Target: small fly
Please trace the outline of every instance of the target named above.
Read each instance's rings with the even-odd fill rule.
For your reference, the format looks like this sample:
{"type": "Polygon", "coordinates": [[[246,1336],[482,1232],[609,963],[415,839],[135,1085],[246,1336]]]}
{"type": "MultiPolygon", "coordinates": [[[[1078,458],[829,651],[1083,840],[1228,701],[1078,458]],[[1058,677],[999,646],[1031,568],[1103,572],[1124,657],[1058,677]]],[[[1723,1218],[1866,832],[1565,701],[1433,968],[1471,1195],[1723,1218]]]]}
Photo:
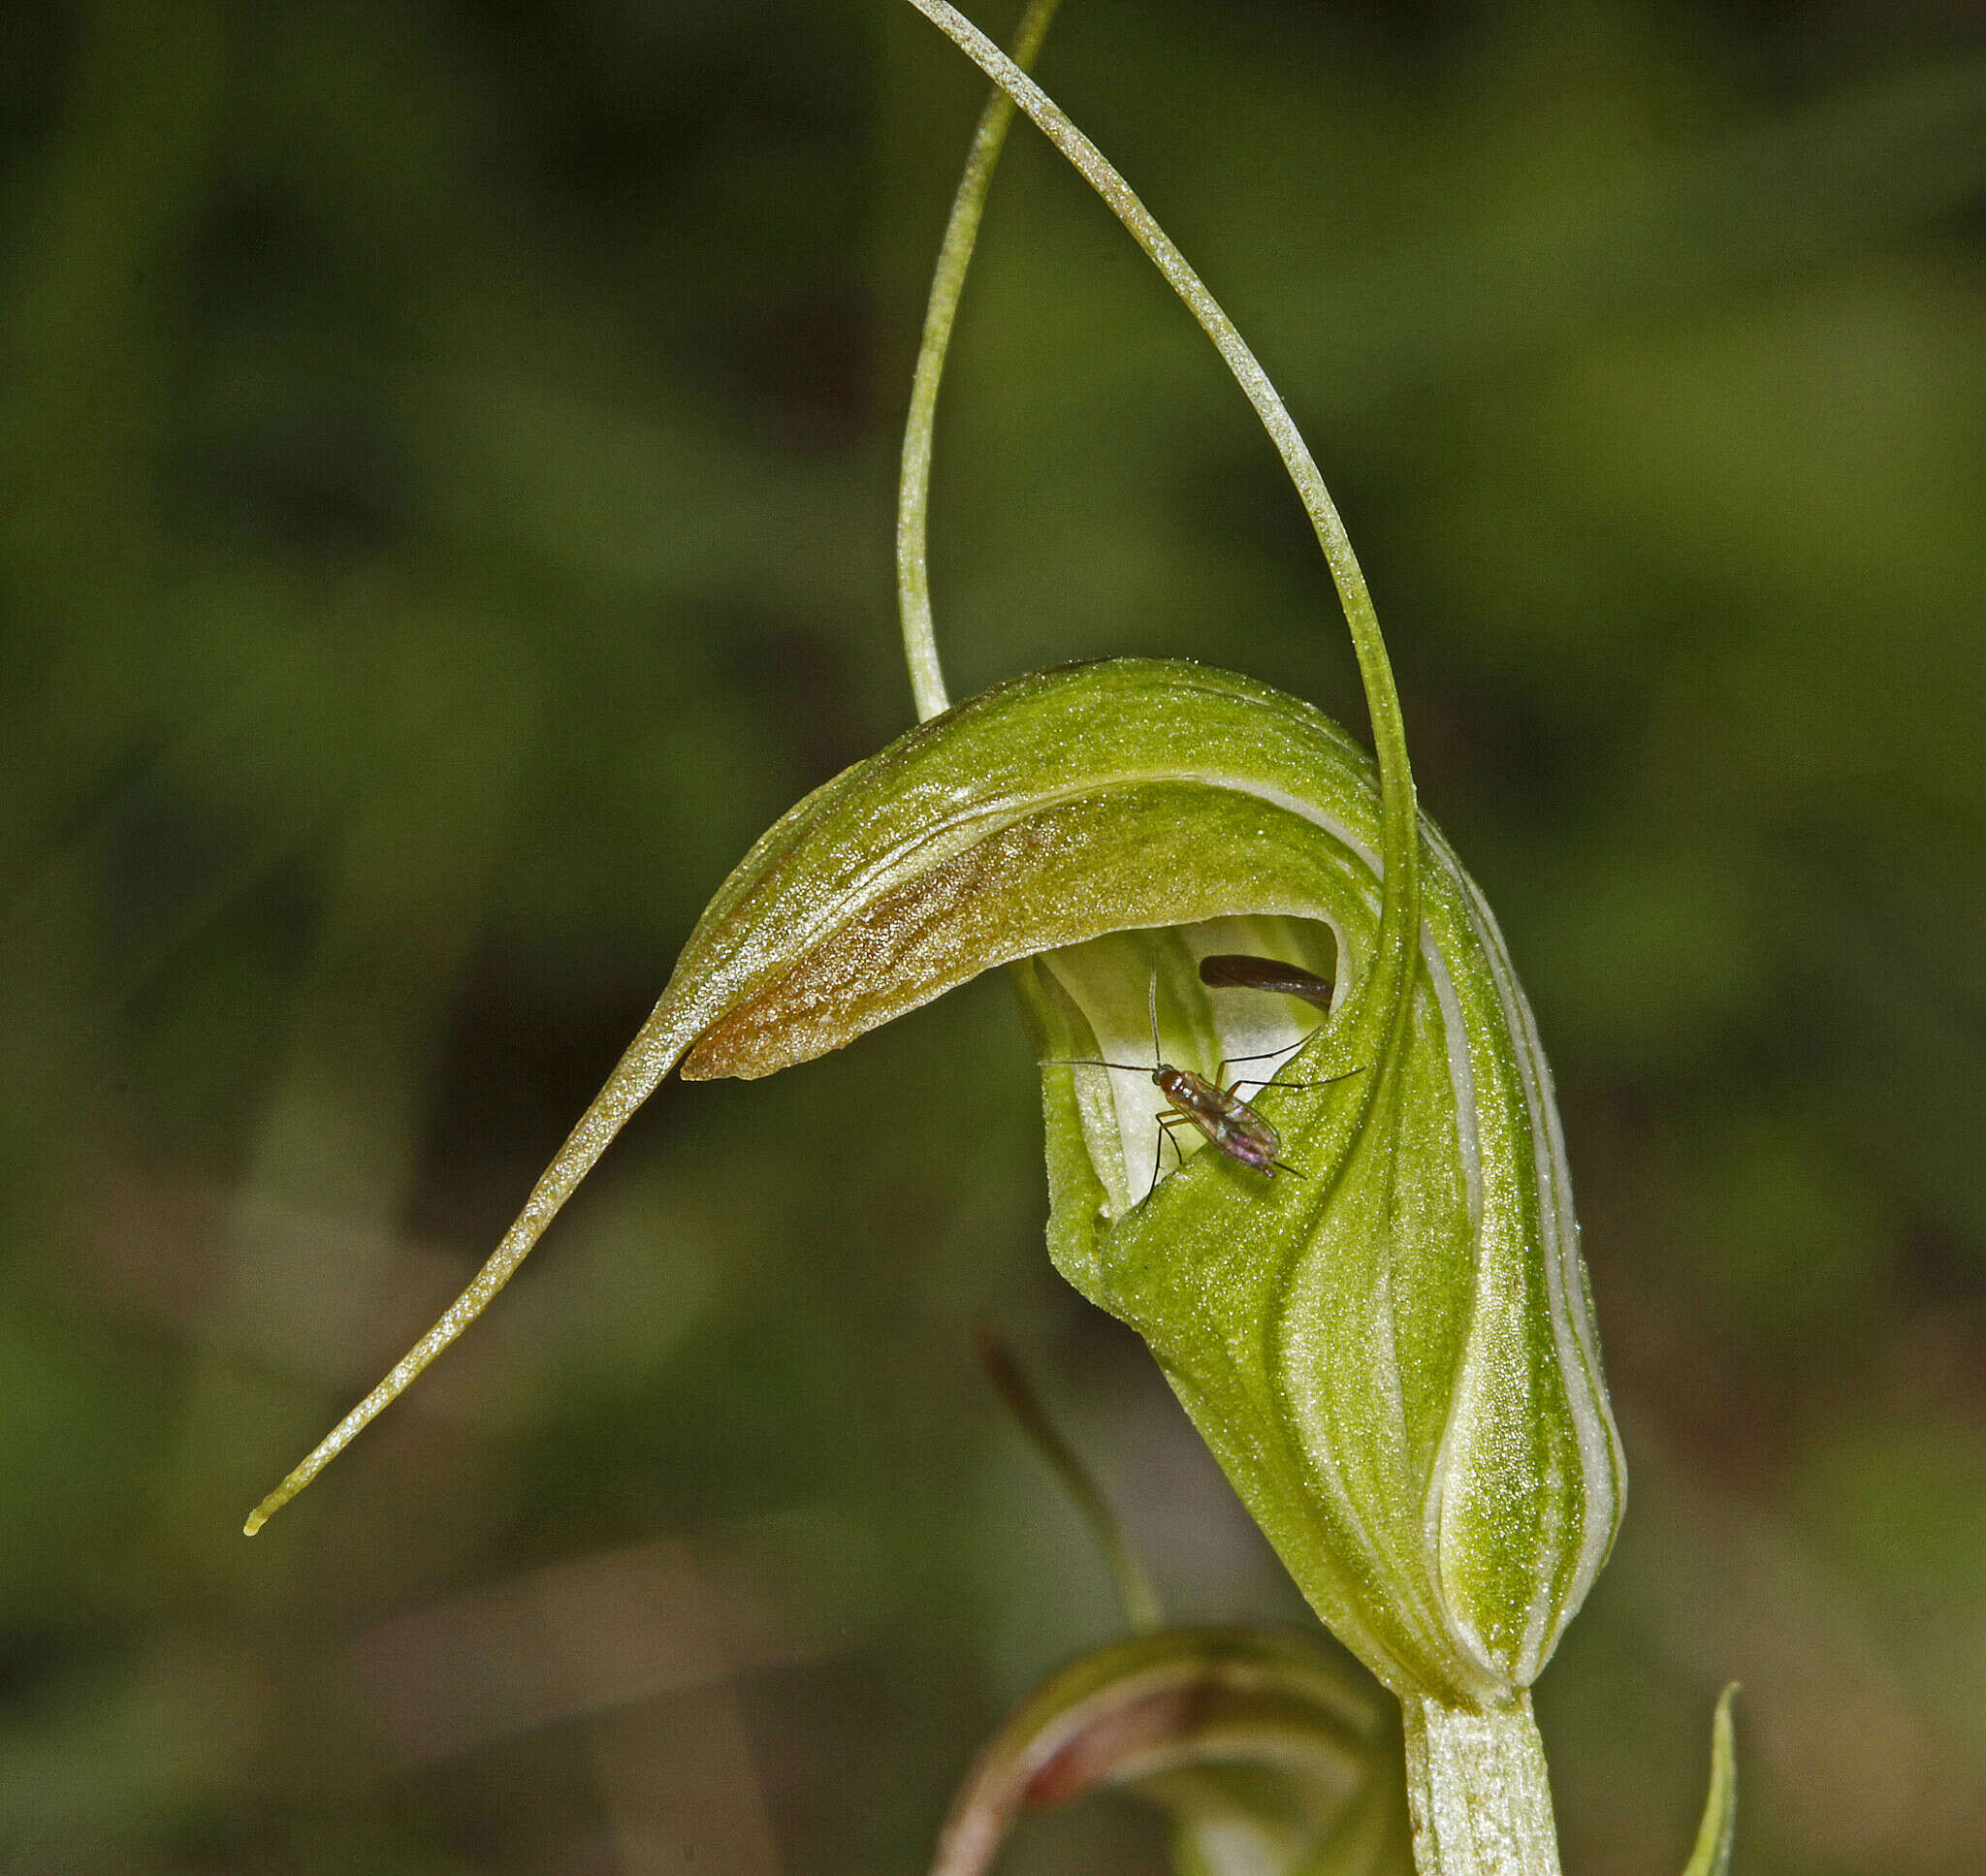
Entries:
{"type": "MultiPolygon", "coordinates": [[[[1297,1043],[1257,1056],[1224,1059],[1213,1080],[1161,1060],[1156,1012],[1157,973],[1154,970],[1149,992],[1149,1009],[1155,1067],[1112,1063],[1096,1059],[1045,1059],[1063,1065],[1085,1065],[1147,1074],[1165,1097],[1171,1111],[1156,1116],[1160,1134],[1151,1184],[1155,1189],[1165,1140],[1170,1139],[1183,1165],[1183,1152],[1172,1132],[1181,1126],[1192,1126],[1226,1158],[1270,1178],[1279,1170],[1301,1176],[1301,1170],[1279,1160],[1282,1144],[1278,1129],[1238,1095],[1243,1085],[1307,1088],[1328,1085],[1363,1071],[1357,1069],[1320,1081],[1297,1082],[1244,1077],[1223,1086],[1229,1069],[1241,1063],[1288,1053],[1297,1043]]],[[[1265,964],[1267,960],[1241,960],[1265,964]]]]}

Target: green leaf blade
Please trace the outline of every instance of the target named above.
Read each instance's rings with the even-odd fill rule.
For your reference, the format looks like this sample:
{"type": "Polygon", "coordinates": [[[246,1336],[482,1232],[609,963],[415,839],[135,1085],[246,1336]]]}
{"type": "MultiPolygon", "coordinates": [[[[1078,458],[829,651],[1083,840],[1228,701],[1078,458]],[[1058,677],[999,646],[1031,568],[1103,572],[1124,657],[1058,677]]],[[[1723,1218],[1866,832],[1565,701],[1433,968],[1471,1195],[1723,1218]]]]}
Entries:
{"type": "Polygon", "coordinates": [[[1710,1786],[1696,1839],[1682,1876],[1728,1876],[1735,1840],[1737,1798],[1737,1776],[1733,1705],[1739,1688],[1734,1683],[1723,1690],[1714,1714],[1710,1786]]]}

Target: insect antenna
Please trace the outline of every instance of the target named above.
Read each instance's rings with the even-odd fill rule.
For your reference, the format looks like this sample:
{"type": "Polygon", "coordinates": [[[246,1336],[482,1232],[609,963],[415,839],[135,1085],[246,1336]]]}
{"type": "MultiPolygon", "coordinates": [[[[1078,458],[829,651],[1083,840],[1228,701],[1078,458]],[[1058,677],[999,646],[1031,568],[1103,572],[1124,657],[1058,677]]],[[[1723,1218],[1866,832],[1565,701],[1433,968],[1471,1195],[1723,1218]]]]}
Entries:
{"type": "Polygon", "coordinates": [[[1098,1059],[1040,1058],[1040,1065],[1090,1065],[1149,1075],[1150,1071],[1145,1065],[1118,1064],[1098,1059]]]}
{"type": "MultiPolygon", "coordinates": [[[[1119,1064],[1096,1058],[1040,1058],[1040,1065],[1090,1065],[1149,1075],[1153,1069],[1143,1065],[1119,1064]]],[[[1151,980],[1149,997],[1151,1027],[1154,1047],[1153,1060],[1155,1065],[1164,1065],[1159,1052],[1156,1017],[1156,994],[1157,972],[1155,968],[1151,980]]]]}

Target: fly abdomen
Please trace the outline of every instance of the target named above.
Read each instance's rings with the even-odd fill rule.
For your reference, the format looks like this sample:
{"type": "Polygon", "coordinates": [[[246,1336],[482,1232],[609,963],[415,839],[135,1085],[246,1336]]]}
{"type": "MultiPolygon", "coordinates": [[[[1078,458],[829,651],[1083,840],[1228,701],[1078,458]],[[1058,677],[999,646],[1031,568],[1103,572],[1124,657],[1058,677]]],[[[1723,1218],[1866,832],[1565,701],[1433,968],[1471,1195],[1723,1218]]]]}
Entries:
{"type": "Polygon", "coordinates": [[[1231,1090],[1225,1090],[1191,1070],[1162,1064],[1151,1075],[1178,1118],[1190,1122],[1219,1152],[1247,1166],[1272,1176],[1281,1142],[1276,1129],[1231,1090]]]}

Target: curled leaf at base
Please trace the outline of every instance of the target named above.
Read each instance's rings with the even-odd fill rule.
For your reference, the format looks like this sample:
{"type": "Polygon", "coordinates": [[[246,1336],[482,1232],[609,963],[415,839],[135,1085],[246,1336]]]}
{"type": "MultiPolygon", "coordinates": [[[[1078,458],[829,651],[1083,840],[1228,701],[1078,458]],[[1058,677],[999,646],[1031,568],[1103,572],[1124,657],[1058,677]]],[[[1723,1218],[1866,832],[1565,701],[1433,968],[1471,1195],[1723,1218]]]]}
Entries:
{"type": "Polygon", "coordinates": [[[1247,680],[1189,664],[1129,660],[1038,673],[999,686],[923,725],[809,796],[762,838],[700,919],[655,1011],[469,1290],[257,1514],[295,1491],[488,1303],[639,1102],[679,1061],[686,1078],[762,1075],[836,1048],[995,965],[1014,965],[1044,1065],[1052,1256],[1072,1284],[1141,1333],[1251,1510],[1320,1614],[1390,1687],[1460,1706],[1501,1704],[1537,1673],[1604,1558],[1620,1508],[1623,1474],[1597,1356],[1550,1078],[1493,920],[1431,825],[1421,822],[1417,918],[1387,900],[1379,854],[1397,848],[1367,756],[1315,709],[1247,680]],[[1274,1177],[1205,1150],[1149,1192],[1158,1093],[1136,1074],[1052,1064],[1075,1056],[1144,1065],[1155,972],[1163,1050],[1210,1072],[1245,1039],[1301,1046],[1261,1066],[1276,1083],[1248,1097],[1282,1143],[1274,1177]],[[1331,1014],[1265,992],[1205,987],[1195,957],[1255,948],[1335,977],[1331,1014]]]}
{"type": "Polygon", "coordinates": [[[1123,1790],[1163,1810],[1170,1828],[1175,1867],[1185,1876],[1409,1876],[1412,1866],[1396,1712],[1370,1682],[1301,1638],[1243,1628],[1177,1628],[1128,1638],[1084,1656],[1042,1682],[985,1747],[953,1803],[930,1876],[983,1876],[1020,1812],[1058,1806],[1101,1789],[1123,1790]]]}

